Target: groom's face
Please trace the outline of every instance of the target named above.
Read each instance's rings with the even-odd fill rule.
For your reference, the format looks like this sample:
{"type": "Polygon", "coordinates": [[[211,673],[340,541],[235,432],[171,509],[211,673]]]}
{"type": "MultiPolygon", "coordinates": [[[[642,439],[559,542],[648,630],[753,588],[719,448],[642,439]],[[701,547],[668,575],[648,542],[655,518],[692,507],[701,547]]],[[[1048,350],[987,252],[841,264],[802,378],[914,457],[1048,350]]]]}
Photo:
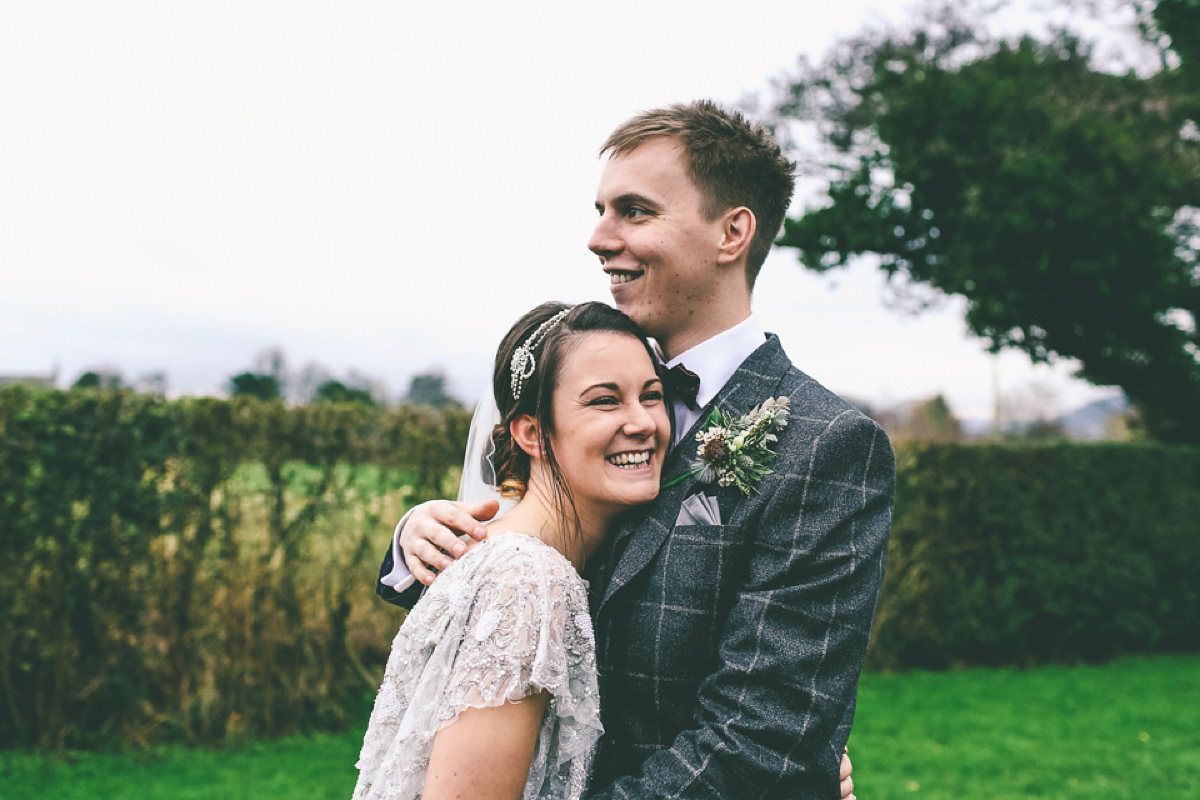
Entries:
{"type": "Polygon", "coordinates": [[[716,260],[722,236],[721,219],[709,219],[705,211],[705,198],[688,177],[682,147],[670,138],[655,138],[626,153],[610,158],[602,173],[595,204],[600,216],[589,244],[610,279],[610,289],[617,307],[660,341],[683,337],[701,322],[716,289],[716,260]]]}

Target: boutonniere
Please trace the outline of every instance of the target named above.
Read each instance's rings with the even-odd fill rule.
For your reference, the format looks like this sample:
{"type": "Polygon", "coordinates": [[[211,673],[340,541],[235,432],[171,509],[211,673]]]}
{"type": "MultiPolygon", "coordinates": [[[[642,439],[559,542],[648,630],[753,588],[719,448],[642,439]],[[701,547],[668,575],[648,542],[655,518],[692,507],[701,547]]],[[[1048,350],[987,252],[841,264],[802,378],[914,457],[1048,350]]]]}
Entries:
{"type": "Polygon", "coordinates": [[[772,448],[778,439],[775,433],[786,426],[789,412],[789,398],[783,396],[767,400],[738,419],[716,408],[712,411],[706,421],[706,428],[695,436],[698,442],[697,455],[690,471],[664,486],[670,486],[697,474],[701,482],[716,483],[722,487],[734,486],[747,496],[751,495],[760,479],[772,471],[764,466],[776,456],[772,448]]]}

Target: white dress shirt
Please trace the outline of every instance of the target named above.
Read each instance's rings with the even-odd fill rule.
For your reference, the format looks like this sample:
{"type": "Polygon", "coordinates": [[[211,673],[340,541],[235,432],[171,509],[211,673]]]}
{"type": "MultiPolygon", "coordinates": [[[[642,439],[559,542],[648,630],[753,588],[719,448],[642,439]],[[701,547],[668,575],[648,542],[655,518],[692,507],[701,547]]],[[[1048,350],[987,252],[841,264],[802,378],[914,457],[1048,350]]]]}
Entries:
{"type": "Polygon", "coordinates": [[[692,410],[680,399],[672,399],[676,425],[673,446],[679,443],[679,439],[690,429],[700,415],[700,411],[715,397],[745,360],[766,341],[766,332],[753,312],[746,320],[696,345],[665,363],[666,368],[671,368],[681,363],[700,378],[697,400],[698,410],[692,410]]]}

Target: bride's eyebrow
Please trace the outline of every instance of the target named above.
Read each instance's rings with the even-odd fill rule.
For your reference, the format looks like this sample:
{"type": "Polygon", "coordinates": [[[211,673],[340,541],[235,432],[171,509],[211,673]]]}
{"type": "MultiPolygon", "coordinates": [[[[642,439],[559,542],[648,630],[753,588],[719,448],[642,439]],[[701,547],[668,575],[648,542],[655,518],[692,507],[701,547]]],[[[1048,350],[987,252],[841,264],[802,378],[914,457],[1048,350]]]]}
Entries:
{"type": "Polygon", "coordinates": [[[617,383],[609,382],[607,383],[600,383],[591,385],[587,387],[581,392],[581,396],[595,389],[606,389],[612,391],[619,391],[619,387],[617,383]]]}

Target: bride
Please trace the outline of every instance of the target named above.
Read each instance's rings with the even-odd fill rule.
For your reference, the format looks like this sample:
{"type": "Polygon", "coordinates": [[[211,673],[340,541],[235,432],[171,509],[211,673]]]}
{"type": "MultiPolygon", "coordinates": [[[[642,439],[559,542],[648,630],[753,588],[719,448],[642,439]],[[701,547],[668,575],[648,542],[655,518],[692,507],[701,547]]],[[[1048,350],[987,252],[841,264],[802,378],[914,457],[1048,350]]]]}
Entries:
{"type": "Polygon", "coordinates": [[[640,329],[621,313],[599,302],[571,307],[547,302],[525,315],[509,331],[496,354],[493,387],[501,421],[492,432],[494,483],[522,496],[513,508],[489,524],[489,537],[445,570],[411,612],[396,637],[362,747],[355,798],[580,798],[584,791],[596,742],[601,734],[595,653],[585,584],[578,574],[619,513],[657,497],[662,462],[670,442],[670,424],[652,352],[640,329]]]}

